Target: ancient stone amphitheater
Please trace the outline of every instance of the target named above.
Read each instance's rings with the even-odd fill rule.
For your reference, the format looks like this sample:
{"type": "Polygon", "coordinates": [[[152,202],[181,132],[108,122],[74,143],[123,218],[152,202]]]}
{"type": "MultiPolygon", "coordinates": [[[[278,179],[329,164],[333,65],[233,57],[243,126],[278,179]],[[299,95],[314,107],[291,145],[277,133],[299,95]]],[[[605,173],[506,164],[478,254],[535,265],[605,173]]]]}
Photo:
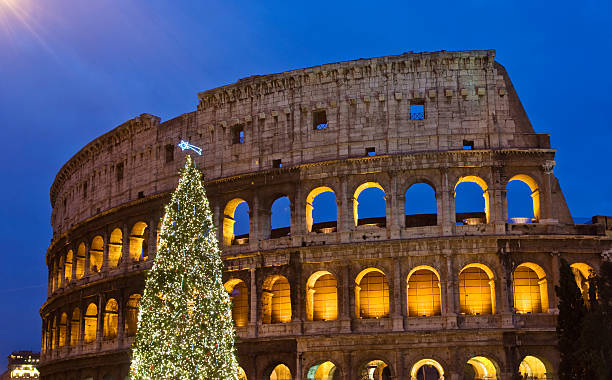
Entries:
{"type": "Polygon", "coordinates": [[[504,68],[494,60],[494,50],[408,54],[328,64],[310,68],[242,79],[236,83],[200,93],[198,109],[165,122],[146,113],[121,125],[85,146],[61,168],[51,188],[53,238],[45,257],[49,272],[48,299],[41,308],[42,332],[41,377],[46,380],[117,380],[127,378],[145,272],[152,266],[163,207],[174,187],[185,157],[176,145],[182,138],[205,149],[195,160],[204,173],[226,265],[226,287],[233,300],[242,378],[250,379],[358,379],[362,380],[437,379],[556,379],[559,359],[555,336],[557,298],[554,291],[560,258],[569,260],[581,287],[590,270],[598,270],[602,253],[612,248],[612,218],[594,217],[590,224],[574,224],[558,182],[553,173],[555,150],[551,149],[548,134],[535,133],[504,68]],[[523,218],[508,217],[508,184],[517,180],[529,187],[527,195],[531,213],[523,218]],[[411,187],[430,186],[434,212],[410,214],[411,187]],[[466,184],[478,187],[481,209],[457,212],[454,202],[466,184]],[[381,215],[362,216],[368,193],[379,196],[383,206],[381,215]],[[274,213],[289,209],[285,225],[274,225],[274,213]],[[335,217],[322,220],[323,211],[335,217]],[[249,222],[236,216],[241,211],[249,222]]]}

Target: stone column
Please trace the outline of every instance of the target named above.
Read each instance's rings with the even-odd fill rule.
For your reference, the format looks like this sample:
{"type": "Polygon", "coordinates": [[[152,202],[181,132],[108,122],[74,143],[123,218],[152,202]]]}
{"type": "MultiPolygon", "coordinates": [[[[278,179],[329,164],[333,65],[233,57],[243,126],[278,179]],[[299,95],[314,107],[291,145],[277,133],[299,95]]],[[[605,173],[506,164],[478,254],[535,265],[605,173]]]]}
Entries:
{"type": "Polygon", "coordinates": [[[117,331],[117,348],[123,347],[124,343],[125,335],[125,319],[126,313],[125,313],[127,305],[126,304],[127,301],[123,293],[119,293],[116,300],[118,304],[118,314],[117,318],[118,322],[117,331]]]}
{"type": "Polygon", "coordinates": [[[75,247],[75,246],[71,244],[70,247],[73,253],[72,258],[72,265],[71,282],[77,281],[76,280],[76,276],[77,258],[77,254],[78,246],[75,247]]]}
{"type": "Polygon", "coordinates": [[[342,288],[340,294],[340,299],[341,303],[340,308],[341,332],[351,332],[351,303],[350,282],[351,282],[349,265],[344,265],[341,270],[341,284],[342,288]]]}
{"type": "Polygon", "coordinates": [[[546,275],[547,280],[547,286],[549,310],[547,311],[550,313],[557,314],[559,313],[558,304],[558,299],[554,287],[558,284],[560,280],[559,276],[560,260],[560,254],[557,252],[552,252],[552,273],[546,275]]]}
{"type": "Polygon", "coordinates": [[[96,344],[99,350],[101,347],[103,339],[104,314],[104,311],[106,299],[102,294],[99,294],[97,298],[98,298],[98,310],[97,325],[96,340],[96,344]]]}
{"type": "Polygon", "coordinates": [[[250,290],[249,294],[250,298],[250,312],[249,325],[250,335],[253,337],[257,337],[258,333],[257,329],[258,321],[258,307],[257,296],[258,294],[257,290],[256,275],[256,268],[252,266],[249,270],[250,274],[250,290]]]}
{"type": "Polygon", "coordinates": [[[553,169],[555,165],[555,161],[549,160],[542,165],[544,176],[544,183],[542,184],[544,187],[544,191],[540,191],[540,204],[541,210],[540,214],[541,216],[540,223],[558,223],[558,219],[557,219],[553,208],[552,199],[553,169]]]}
{"type": "Polygon", "coordinates": [[[444,308],[446,317],[446,328],[457,328],[457,315],[458,295],[458,290],[457,283],[453,269],[453,265],[452,252],[448,249],[443,249],[443,253],[445,257],[446,265],[446,271],[445,280],[441,282],[441,286],[444,283],[446,307],[444,308]]]}
{"type": "Polygon", "coordinates": [[[450,188],[448,181],[448,170],[442,167],[441,172],[441,189],[436,190],[437,195],[441,193],[441,197],[437,196],[438,210],[438,224],[442,226],[442,235],[451,235],[454,233],[456,224],[455,215],[454,195],[455,195],[454,187],[450,188]]]}
{"type": "MultiPolygon", "coordinates": [[[[290,206],[291,217],[290,230],[290,235],[293,237],[306,234],[307,232],[307,228],[305,222],[305,196],[300,186],[296,186],[296,188],[290,198],[291,203],[290,206]]],[[[294,244],[292,245],[301,245],[298,243],[296,244],[296,240],[294,238],[294,244]]]]}
{"type": "Polygon", "coordinates": [[[392,274],[393,284],[393,299],[389,301],[392,303],[390,304],[392,313],[391,315],[393,327],[393,331],[404,331],[403,322],[403,317],[401,307],[402,292],[401,275],[401,264],[399,258],[393,258],[393,270],[392,274]]]}
{"type": "Polygon", "coordinates": [[[88,238],[88,240],[84,242],[85,248],[85,254],[84,273],[84,277],[87,277],[90,273],[90,255],[91,243],[88,238]]]}
{"type": "Polygon", "coordinates": [[[155,257],[157,250],[157,224],[154,218],[152,217],[148,220],[149,229],[149,233],[147,246],[148,248],[148,260],[153,261],[155,257]]]}
{"type": "Polygon", "coordinates": [[[397,188],[398,187],[397,180],[397,172],[393,171],[390,173],[391,179],[386,195],[385,193],[386,207],[386,219],[387,229],[389,232],[391,239],[398,239],[400,236],[400,229],[402,224],[399,212],[399,206],[398,204],[399,196],[397,188]]]}
{"type": "Polygon", "coordinates": [[[108,228],[105,228],[103,234],[103,242],[104,240],[103,248],[103,257],[102,268],[100,268],[100,272],[109,270],[108,269],[109,248],[110,246],[110,235],[108,232],[108,228]]]}
{"type": "Polygon", "coordinates": [[[130,254],[130,232],[127,224],[122,224],[122,252],[119,267],[127,268],[131,261],[130,254]]]}
{"type": "Polygon", "coordinates": [[[354,230],[354,225],[352,209],[353,194],[348,194],[348,180],[346,176],[340,177],[339,192],[336,196],[337,206],[337,230],[340,235],[341,242],[348,242],[350,239],[350,231],[354,230]]]}

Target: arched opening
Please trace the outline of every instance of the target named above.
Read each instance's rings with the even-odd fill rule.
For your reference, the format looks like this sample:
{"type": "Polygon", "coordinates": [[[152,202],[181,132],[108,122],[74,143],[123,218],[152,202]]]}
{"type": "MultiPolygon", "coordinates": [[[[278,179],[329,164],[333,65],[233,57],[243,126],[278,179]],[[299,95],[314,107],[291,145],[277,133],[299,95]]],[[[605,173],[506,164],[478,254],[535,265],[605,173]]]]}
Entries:
{"type": "Polygon", "coordinates": [[[271,210],[271,226],[270,239],[278,238],[290,235],[291,215],[290,199],[286,195],[278,198],[272,203],[271,210]]]}
{"type": "Polygon", "coordinates": [[[407,277],[407,300],[408,316],[412,317],[431,316],[441,315],[441,297],[440,278],[438,273],[434,268],[427,266],[418,266],[410,271],[407,277]]]}
{"type": "Polygon", "coordinates": [[[494,362],[487,358],[482,356],[477,356],[469,359],[466,363],[464,370],[464,379],[485,380],[498,380],[497,371],[497,366],[494,362]]]}
{"type": "Polygon", "coordinates": [[[386,275],[380,269],[374,268],[367,268],[358,275],[355,281],[355,311],[357,318],[367,319],[370,318],[380,318],[389,316],[389,289],[386,275]]]}
{"type": "Polygon", "coordinates": [[[60,257],[58,262],[56,274],[57,282],[57,288],[59,289],[62,285],[63,270],[64,264],[64,258],[62,257],[60,257]]]}
{"type": "Polygon", "coordinates": [[[275,367],[274,368],[270,374],[269,379],[272,380],[291,380],[292,378],[291,373],[289,369],[286,365],[282,364],[280,364],[275,367]]]}
{"type": "Polygon", "coordinates": [[[436,361],[432,359],[422,359],[413,365],[410,374],[412,380],[438,380],[444,378],[444,371],[441,365],[436,361]]]}
{"type": "Polygon", "coordinates": [[[292,313],[290,291],[290,285],[287,279],[281,275],[272,275],[267,277],[264,283],[262,295],[262,317],[263,323],[269,324],[272,323],[286,323],[291,321],[292,313]]]}
{"type": "Polygon", "coordinates": [[[337,232],[337,203],[336,196],[331,188],[323,186],[313,189],[308,195],[306,201],[306,220],[308,232],[325,233],[337,232]]]}
{"type": "Polygon", "coordinates": [[[386,206],[385,191],[379,183],[375,182],[366,182],[358,187],[355,191],[353,198],[353,213],[355,226],[365,225],[386,228],[386,206]]]}
{"type": "Polygon", "coordinates": [[[389,366],[385,362],[381,360],[372,360],[362,366],[359,372],[359,380],[391,380],[391,374],[389,366]]]}
{"type": "Polygon", "coordinates": [[[548,313],[548,294],[546,274],[541,267],[533,263],[522,263],[514,270],[513,279],[514,307],[517,314],[536,313],[548,313]]]}
{"type": "Polygon", "coordinates": [[[112,232],[110,236],[109,247],[108,260],[108,264],[109,268],[116,268],[118,265],[122,255],[123,238],[123,234],[120,228],[115,228],[112,232]]]}
{"type": "Polygon", "coordinates": [[[109,340],[113,339],[117,337],[118,323],[118,302],[114,299],[109,299],[106,304],[104,311],[103,328],[103,335],[104,339],[109,340]]]}
{"type": "Polygon", "coordinates": [[[86,256],[86,248],[84,243],[80,243],[77,249],[76,262],[76,279],[81,279],[84,275],[85,264],[86,256]]]}
{"type": "Polygon", "coordinates": [[[95,303],[90,303],[87,308],[85,313],[84,320],[84,343],[89,343],[94,342],[97,338],[97,320],[98,314],[97,316],[98,309],[95,303]]]}
{"type": "Polygon", "coordinates": [[[530,380],[541,380],[552,379],[552,373],[550,373],[543,362],[539,358],[532,356],[525,356],[519,366],[519,374],[521,379],[530,380]]]}
{"type": "Polygon", "coordinates": [[[92,241],[89,252],[89,269],[90,273],[100,272],[103,262],[103,256],[104,242],[101,236],[95,236],[92,241]]]}
{"type": "Polygon", "coordinates": [[[307,282],[306,297],[306,308],[307,320],[314,321],[327,321],[336,320],[338,315],[337,285],[337,281],[334,275],[327,271],[318,271],[311,275],[307,282]]]}
{"type": "Polygon", "coordinates": [[[67,284],[72,278],[72,272],[73,256],[73,252],[72,250],[68,250],[64,264],[64,275],[65,283],[67,284]]]}
{"type": "Polygon", "coordinates": [[[335,375],[337,367],[331,361],[327,361],[313,366],[308,370],[307,376],[307,380],[336,380],[335,375]]]}
{"type": "Polygon", "coordinates": [[[246,373],[243,368],[239,366],[238,369],[238,379],[241,380],[247,380],[247,376],[246,373]]]}
{"type": "Polygon", "coordinates": [[[249,240],[249,206],[245,200],[238,198],[236,198],[228,202],[224,210],[223,227],[223,238],[224,244],[228,246],[235,245],[248,244],[249,240]]]}
{"type": "Polygon", "coordinates": [[[407,228],[427,226],[433,226],[437,225],[437,204],[435,191],[433,187],[426,183],[421,183],[412,184],[405,193],[405,224],[407,228]]]}
{"type": "Polygon", "coordinates": [[[80,310],[77,306],[73,311],[70,323],[70,346],[75,346],[78,344],[80,336],[80,310]]]}
{"type": "Polygon", "coordinates": [[[519,174],[510,178],[506,187],[506,199],[509,223],[528,223],[537,222],[540,218],[540,204],[539,187],[533,178],[523,174],[519,174]]]}
{"type": "Polygon", "coordinates": [[[148,245],[147,241],[146,232],[148,232],[148,228],[146,223],[139,221],[132,228],[129,238],[129,254],[131,261],[135,262],[144,261],[148,259],[148,245]]]}
{"type": "Polygon", "coordinates": [[[455,187],[455,203],[456,223],[459,225],[472,225],[484,223],[489,223],[489,219],[490,215],[488,186],[484,180],[476,176],[466,176],[460,178],[455,187]]]}
{"type": "Polygon", "coordinates": [[[139,294],[132,294],[129,298],[126,304],[125,328],[127,336],[135,336],[137,331],[138,318],[141,295],[139,294]]]}
{"type": "Polygon", "coordinates": [[[51,350],[54,350],[56,347],[57,329],[57,317],[53,317],[53,321],[51,329],[51,350]]]}
{"type": "Polygon", "coordinates": [[[64,347],[66,344],[66,340],[68,324],[68,317],[66,313],[62,313],[60,320],[59,327],[59,344],[58,342],[59,347],[64,347]]]}
{"type": "Polygon", "coordinates": [[[581,292],[583,298],[585,303],[589,304],[589,290],[590,284],[589,279],[594,275],[594,271],[592,267],[587,264],[583,263],[574,263],[570,266],[576,282],[576,283],[581,292]]]}
{"type": "Polygon", "coordinates": [[[249,298],[248,289],[244,281],[237,279],[232,279],[224,284],[226,290],[229,294],[232,304],[232,317],[236,326],[241,327],[247,326],[249,321],[249,298]]]}
{"type": "Polygon", "coordinates": [[[474,263],[465,266],[461,271],[459,277],[460,313],[465,314],[472,315],[491,314],[495,314],[495,286],[493,272],[486,266],[482,264],[474,263]]]}

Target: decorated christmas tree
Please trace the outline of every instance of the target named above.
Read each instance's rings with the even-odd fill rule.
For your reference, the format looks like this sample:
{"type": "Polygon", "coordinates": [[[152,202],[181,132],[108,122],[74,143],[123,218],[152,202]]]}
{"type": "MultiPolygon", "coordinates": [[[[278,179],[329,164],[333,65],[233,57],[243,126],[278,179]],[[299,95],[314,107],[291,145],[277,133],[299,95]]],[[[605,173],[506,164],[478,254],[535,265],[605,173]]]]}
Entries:
{"type": "Polygon", "coordinates": [[[159,238],[159,248],[152,267],[148,274],[140,308],[137,334],[134,341],[130,379],[174,379],[238,380],[238,368],[234,345],[234,329],[231,313],[231,302],[222,282],[223,265],[213,223],[213,215],[201,179],[201,175],[189,155],[185,167],[181,172],[178,186],[172,196],[170,203],[166,205],[159,238]]]}

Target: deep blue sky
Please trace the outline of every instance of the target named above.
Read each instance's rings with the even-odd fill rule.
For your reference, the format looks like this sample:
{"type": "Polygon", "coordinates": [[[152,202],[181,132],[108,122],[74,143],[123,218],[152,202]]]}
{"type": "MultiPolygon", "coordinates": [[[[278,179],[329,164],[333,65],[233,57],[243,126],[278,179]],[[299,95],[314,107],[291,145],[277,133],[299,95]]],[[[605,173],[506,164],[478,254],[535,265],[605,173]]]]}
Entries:
{"type": "Polygon", "coordinates": [[[414,51],[497,49],[497,60],[506,67],[537,132],[551,132],[552,145],[559,150],[556,170],[573,216],[612,215],[612,174],[610,167],[612,127],[609,66],[612,59],[611,5],[608,0],[572,2],[513,1],[509,4],[482,0],[438,2],[311,1],[307,2],[112,0],[0,0],[0,124],[2,140],[1,158],[0,261],[0,373],[6,364],[5,358],[13,349],[39,349],[41,324],[38,311],[45,298],[47,273],[43,258],[51,236],[49,188],[58,169],[86,143],[123,122],[147,111],[165,120],[196,108],[197,92],[233,82],[248,75],[272,73],[331,62],[414,51]]]}

